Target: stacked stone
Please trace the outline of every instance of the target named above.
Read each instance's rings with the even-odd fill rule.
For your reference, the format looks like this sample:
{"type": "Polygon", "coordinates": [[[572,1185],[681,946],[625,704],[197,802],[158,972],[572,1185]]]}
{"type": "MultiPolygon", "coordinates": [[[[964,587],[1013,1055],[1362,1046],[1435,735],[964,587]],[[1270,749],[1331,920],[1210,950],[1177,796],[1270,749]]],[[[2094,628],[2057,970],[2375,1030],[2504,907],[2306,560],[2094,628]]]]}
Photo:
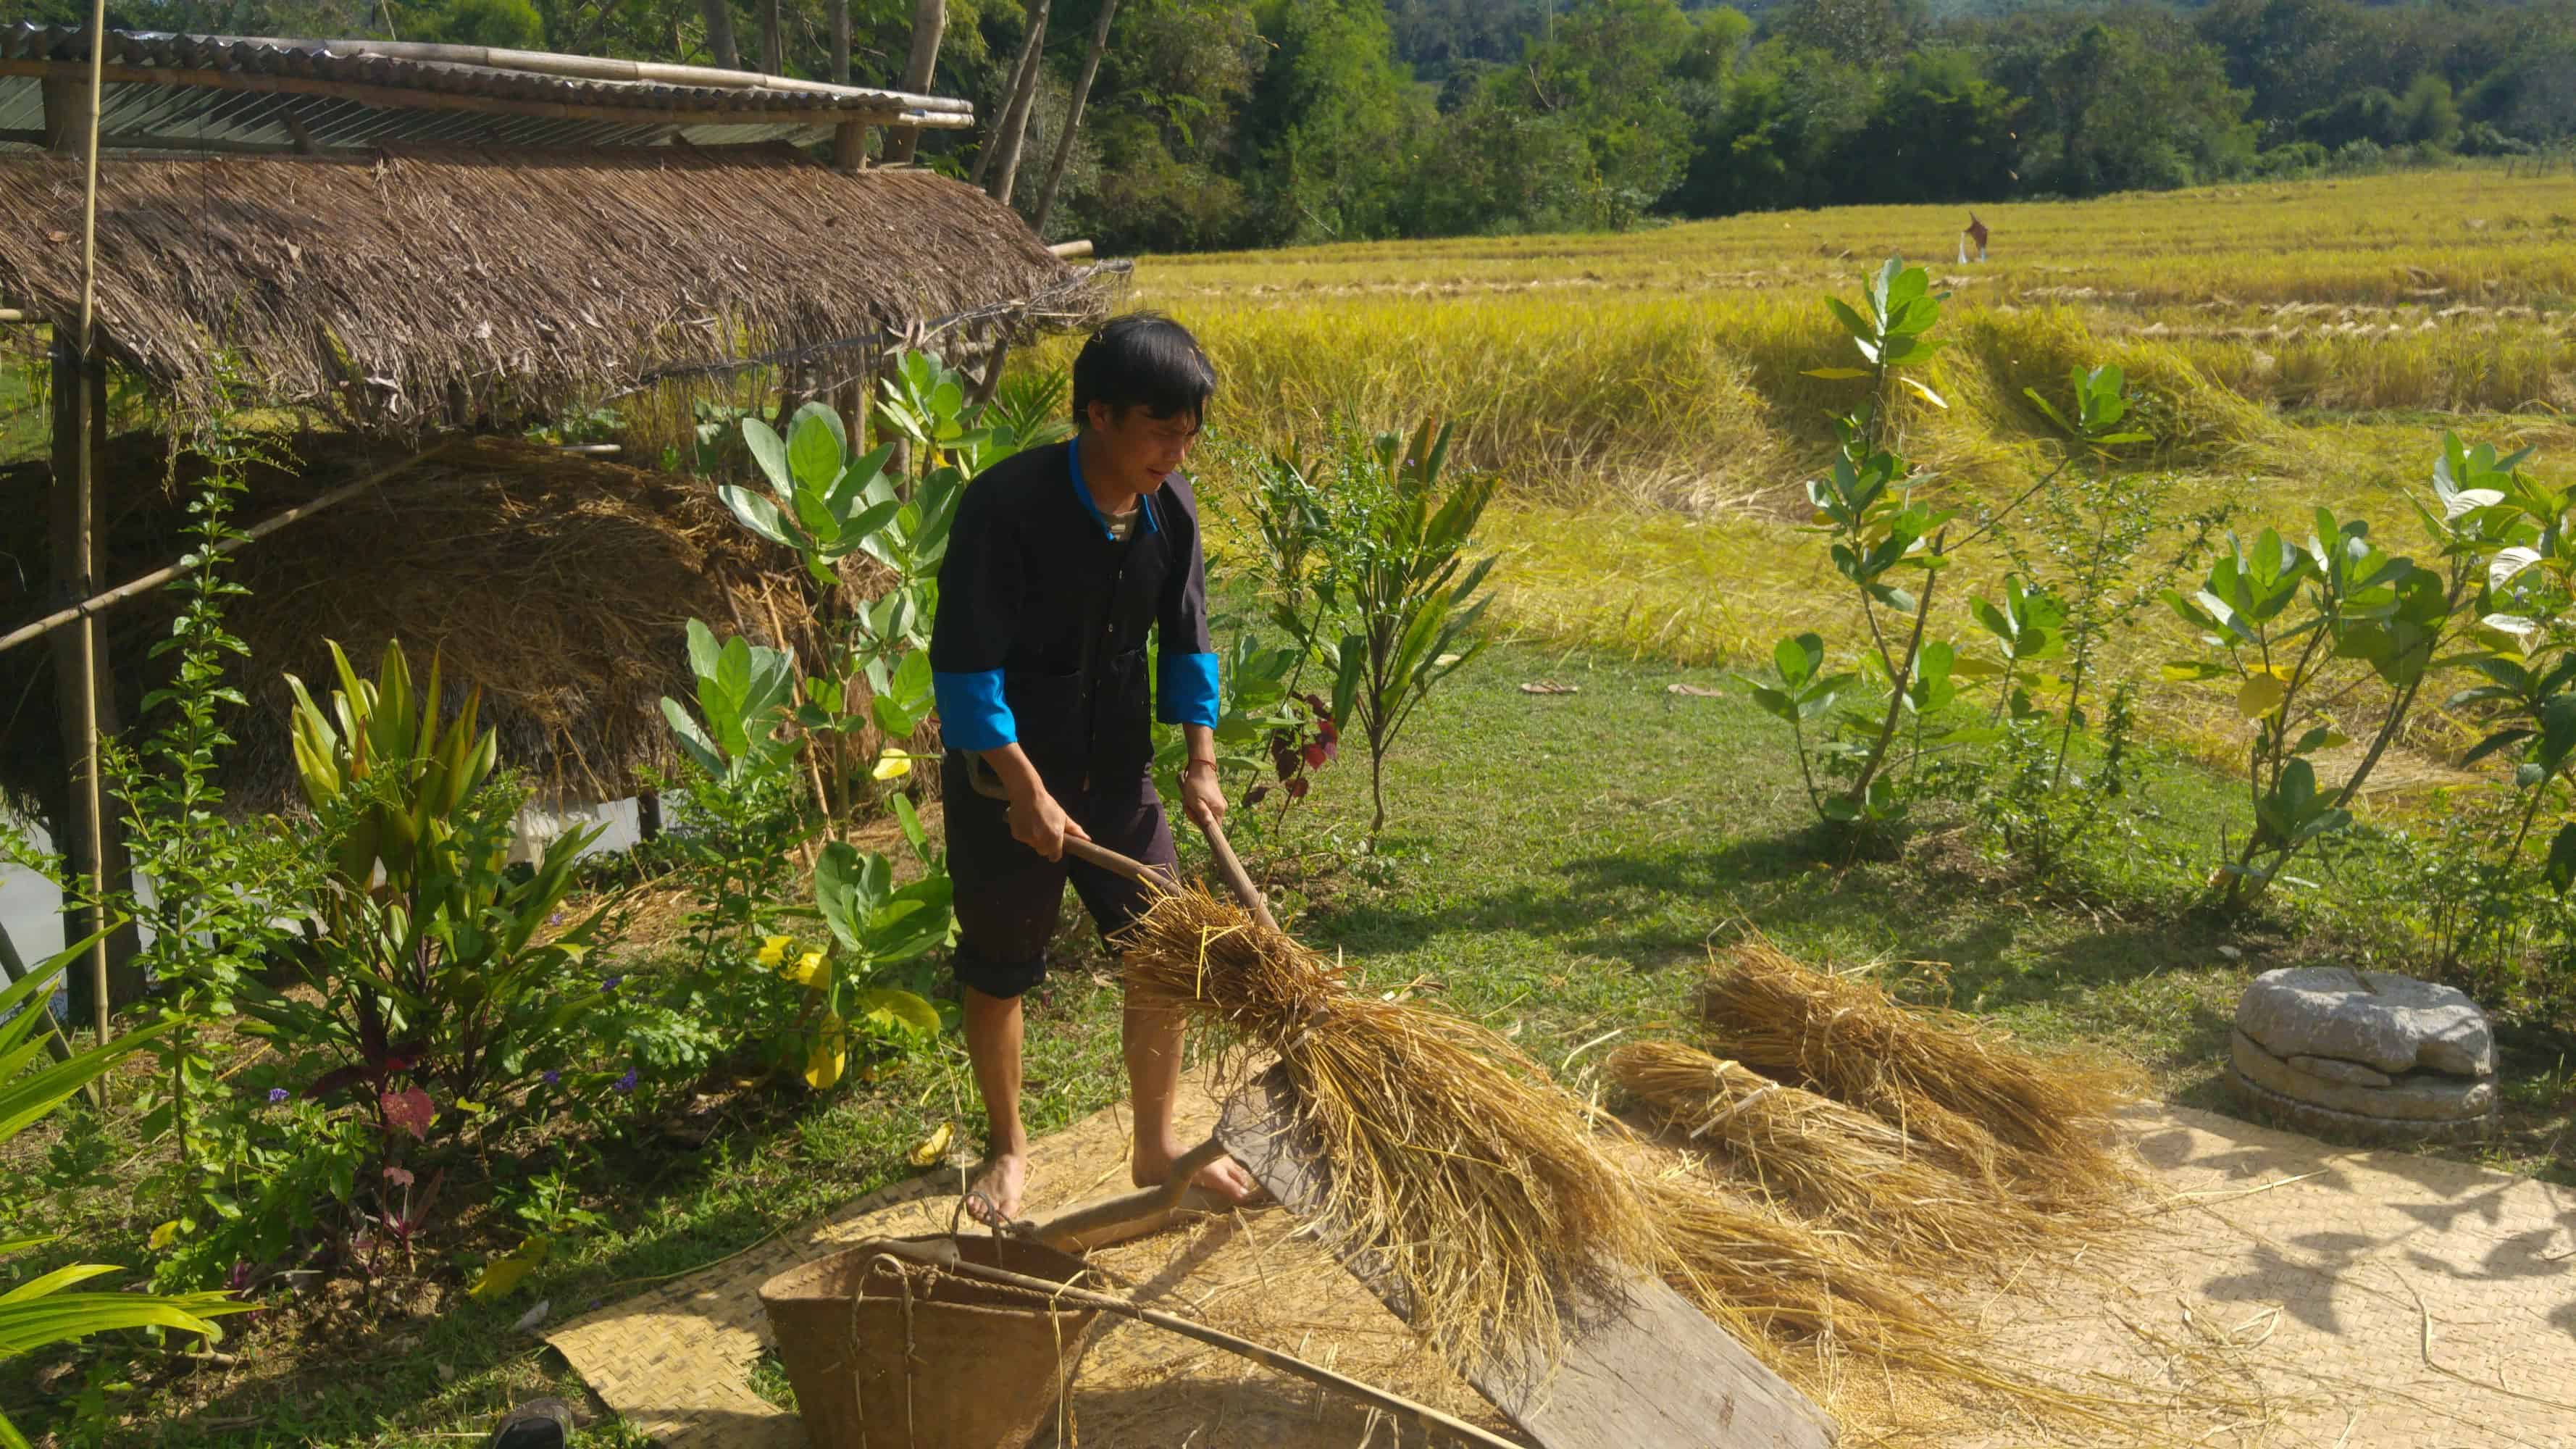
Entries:
{"type": "Polygon", "coordinates": [[[2485,1014],[2457,989],[2390,973],[2308,966],[2267,971],[2248,987],[2238,1007],[2232,1039],[2231,1085],[2262,1117],[2315,1135],[2366,1141],[2460,1141],[2485,1136],[2497,1118],[2493,1039],[2485,1014]]]}

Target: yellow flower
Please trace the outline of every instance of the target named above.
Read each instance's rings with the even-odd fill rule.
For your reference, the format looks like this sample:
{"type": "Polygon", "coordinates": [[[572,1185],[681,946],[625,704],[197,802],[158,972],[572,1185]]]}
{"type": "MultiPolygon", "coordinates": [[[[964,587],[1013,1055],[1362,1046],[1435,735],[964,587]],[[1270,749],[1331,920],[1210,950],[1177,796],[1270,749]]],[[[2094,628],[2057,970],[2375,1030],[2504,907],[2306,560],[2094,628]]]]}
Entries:
{"type": "Polygon", "coordinates": [[[782,966],[781,974],[793,984],[813,988],[826,984],[825,955],[820,951],[809,951],[802,954],[791,968],[782,966]]]}
{"type": "Polygon", "coordinates": [[[804,1074],[809,1085],[817,1090],[827,1089],[836,1084],[846,1067],[848,1040],[845,1023],[838,1015],[827,1013],[818,1030],[810,1051],[804,1074]]]}
{"type": "Polygon", "coordinates": [[[908,775],[913,767],[910,755],[893,752],[887,752],[881,755],[872,771],[872,778],[880,782],[894,780],[908,775]]]}
{"type": "Polygon", "coordinates": [[[756,958],[758,965],[768,968],[777,968],[781,966],[787,952],[794,944],[792,938],[787,936],[770,936],[765,938],[756,958]]]}

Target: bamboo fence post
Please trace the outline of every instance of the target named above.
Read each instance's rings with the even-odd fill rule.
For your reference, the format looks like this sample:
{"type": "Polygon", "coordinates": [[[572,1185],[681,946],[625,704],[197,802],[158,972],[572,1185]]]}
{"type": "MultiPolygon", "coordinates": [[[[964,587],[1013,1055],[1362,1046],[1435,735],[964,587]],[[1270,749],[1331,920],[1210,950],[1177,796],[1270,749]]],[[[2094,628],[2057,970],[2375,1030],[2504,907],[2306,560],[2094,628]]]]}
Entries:
{"type": "MultiPolygon", "coordinates": [[[[94,431],[103,430],[103,419],[83,416],[100,410],[91,351],[94,340],[97,260],[97,205],[106,31],[105,0],[92,0],[89,69],[84,107],[85,163],[81,307],[70,361],[75,403],[67,410],[58,399],[55,419],[72,423],[75,466],[71,498],[73,588],[77,595],[91,591],[94,578],[94,431]]],[[[93,896],[103,896],[108,878],[104,805],[99,776],[100,749],[98,708],[100,628],[87,621],[76,639],[75,713],[81,749],[77,812],[91,870],[93,896]]],[[[98,935],[90,951],[94,1025],[101,1045],[110,1038],[112,1001],[104,900],[92,900],[92,926],[98,935]]],[[[62,117],[48,116],[48,133],[61,134],[62,117]]],[[[57,384],[62,380],[64,351],[57,343],[57,384]]]]}

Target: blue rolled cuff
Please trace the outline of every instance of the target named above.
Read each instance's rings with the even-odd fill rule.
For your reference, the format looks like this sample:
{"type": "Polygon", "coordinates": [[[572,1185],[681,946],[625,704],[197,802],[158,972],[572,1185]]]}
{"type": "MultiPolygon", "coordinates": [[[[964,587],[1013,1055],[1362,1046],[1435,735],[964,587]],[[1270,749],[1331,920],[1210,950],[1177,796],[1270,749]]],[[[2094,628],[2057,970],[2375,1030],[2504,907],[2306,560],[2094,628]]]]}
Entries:
{"type": "Polygon", "coordinates": [[[1214,653],[1164,654],[1159,658],[1157,716],[1163,724],[1215,727],[1220,717],[1218,656],[1214,653]]]}
{"type": "Polygon", "coordinates": [[[1016,722],[1003,694],[1003,674],[999,669],[973,673],[933,672],[934,695],[946,746],[975,753],[997,748],[1016,741],[1016,722]]]}

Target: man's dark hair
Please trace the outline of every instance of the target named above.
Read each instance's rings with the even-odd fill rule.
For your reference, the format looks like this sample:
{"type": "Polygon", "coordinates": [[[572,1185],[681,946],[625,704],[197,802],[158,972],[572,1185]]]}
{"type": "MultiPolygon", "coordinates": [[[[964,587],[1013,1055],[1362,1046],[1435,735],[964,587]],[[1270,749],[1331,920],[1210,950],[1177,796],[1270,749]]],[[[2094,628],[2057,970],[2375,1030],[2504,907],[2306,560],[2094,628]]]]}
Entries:
{"type": "Polygon", "coordinates": [[[1072,368],[1072,410],[1076,424],[1087,423],[1089,404],[1096,400],[1109,405],[1115,418],[1140,405],[1153,417],[1168,418],[1186,414],[1195,422],[1203,420],[1205,407],[1216,386],[1215,371],[1189,330],[1162,314],[1143,310],[1114,318],[1090,335],[1072,368]]]}

